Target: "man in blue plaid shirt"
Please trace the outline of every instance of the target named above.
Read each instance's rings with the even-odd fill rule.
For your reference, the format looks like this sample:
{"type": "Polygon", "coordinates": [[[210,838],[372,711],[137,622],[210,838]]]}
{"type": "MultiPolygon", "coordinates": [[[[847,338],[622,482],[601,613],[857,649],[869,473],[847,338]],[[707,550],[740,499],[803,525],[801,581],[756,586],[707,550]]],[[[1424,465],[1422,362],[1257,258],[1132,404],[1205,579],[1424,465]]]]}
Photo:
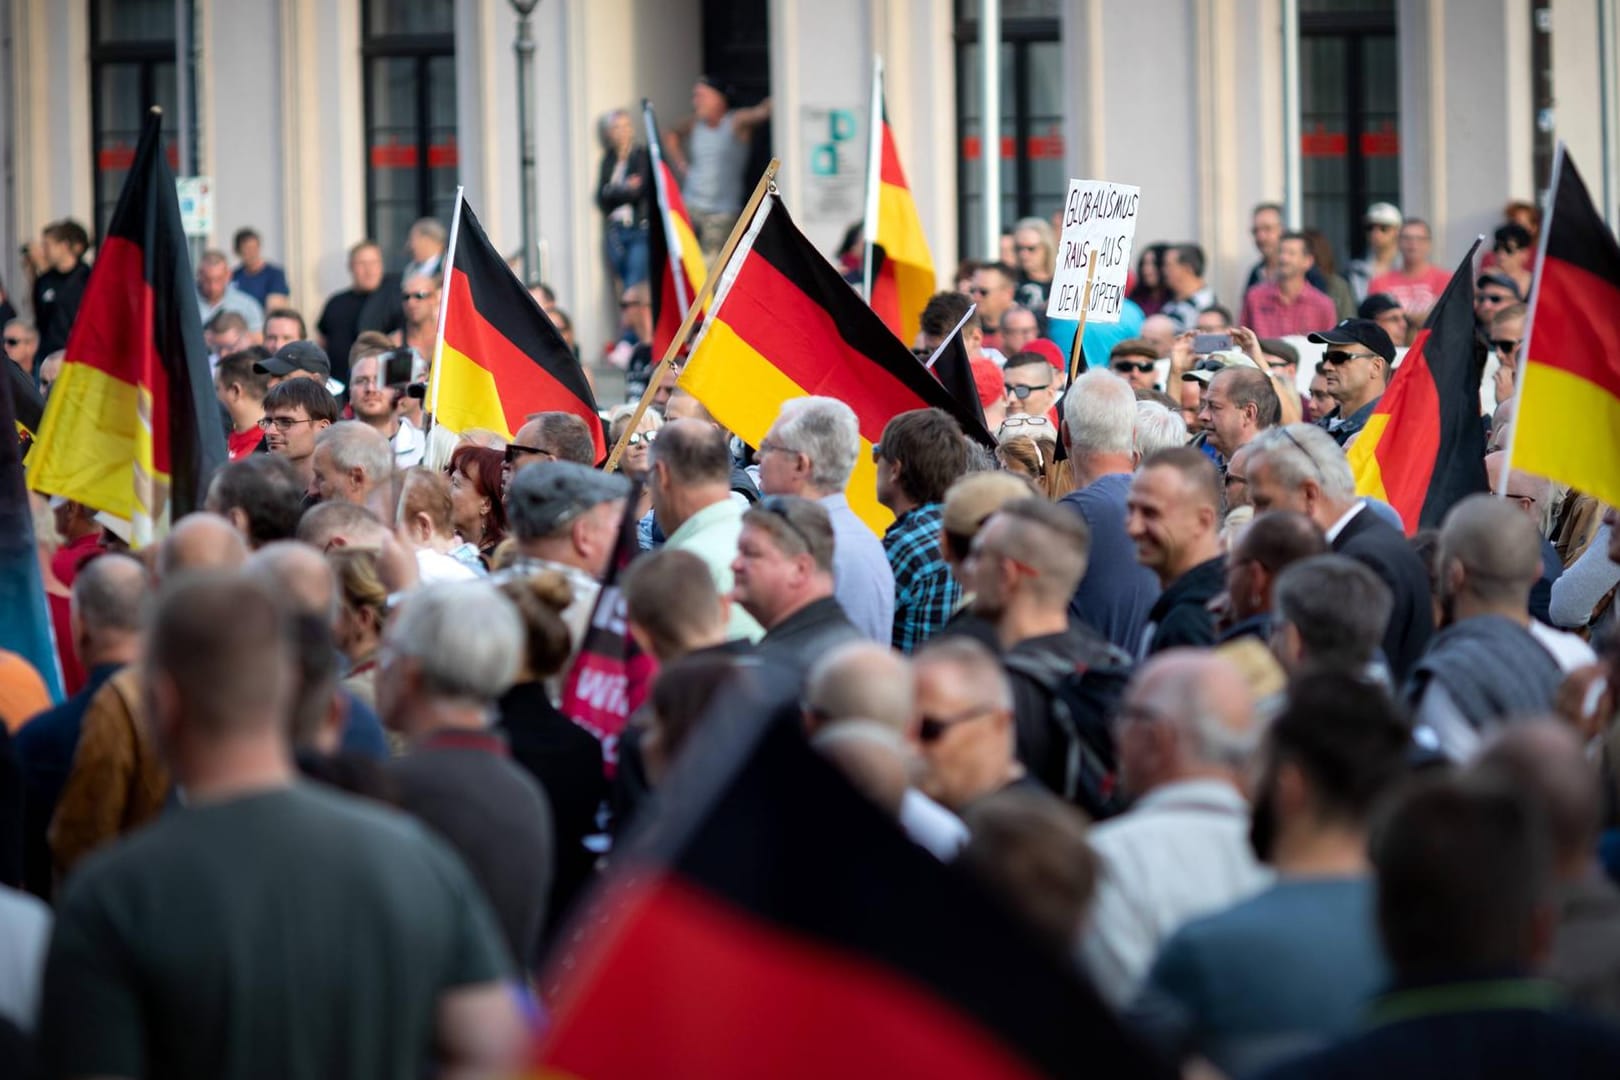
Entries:
{"type": "Polygon", "coordinates": [[[961,589],[950,574],[941,546],[942,501],[948,487],[967,471],[968,453],[958,422],[941,410],[932,408],[901,413],[890,420],[872,451],[877,469],[877,499],[897,516],[882,540],[894,575],[895,595],[892,646],[910,654],[941,629],[960,603],[961,589]]]}

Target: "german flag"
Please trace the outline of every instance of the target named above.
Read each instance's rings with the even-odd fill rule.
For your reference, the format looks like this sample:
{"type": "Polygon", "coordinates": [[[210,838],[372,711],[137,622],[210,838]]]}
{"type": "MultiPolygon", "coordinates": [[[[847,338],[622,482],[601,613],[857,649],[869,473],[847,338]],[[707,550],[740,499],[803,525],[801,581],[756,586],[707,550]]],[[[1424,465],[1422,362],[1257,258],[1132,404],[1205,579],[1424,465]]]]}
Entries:
{"type": "Polygon", "coordinates": [[[655,216],[649,227],[649,268],[654,321],[652,351],[654,364],[659,361],[675,338],[693,300],[705,280],[706,270],[702,252],[674,175],[663,160],[659,131],[652,105],[643,99],[643,113],[652,183],[655,195],[655,216]]]}
{"type": "Polygon", "coordinates": [[[458,196],[451,237],[452,254],[444,285],[439,351],[433,366],[428,400],[435,424],[456,433],[485,428],[511,439],[529,414],[560,410],[578,415],[592,434],[599,462],[606,454],[605,440],[594,397],[580,364],[555,327],[488,238],[464,197],[458,196]]]}
{"type": "Polygon", "coordinates": [[[918,211],[898,155],[883,96],[882,64],[874,64],[872,121],[867,186],[867,206],[864,233],[867,241],[869,266],[867,295],[871,306],[896,336],[909,346],[917,339],[921,312],[936,289],[936,275],[918,211]]]}
{"type": "Polygon", "coordinates": [[[63,700],[63,682],[56,649],[24,474],[12,380],[0,380],[0,613],[0,648],[18,654],[40,674],[54,702],[63,700]]]}
{"type": "Polygon", "coordinates": [[[553,1009],[534,1075],[612,1080],[647,1077],[801,1080],[919,1077],[1000,1080],[1085,1074],[1153,1078],[1171,1074],[1138,1046],[1053,947],[1044,946],[963,871],[940,862],[916,845],[807,746],[794,720],[756,685],[716,708],[670,780],[663,817],[623,857],[579,925],[589,929],[576,955],[562,957],[543,979],[553,1009]]]}
{"type": "Polygon", "coordinates": [[[1482,372],[1474,351],[1473,262],[1478,240],[1463,259],[1398,368],[1364,428],[1347,450],[1358,494],[1383,500],[1397,511],[1409,536],[1423,528],[1439,526],[1449,508],[1467,495],[1489,490],[1484,468],[1485,438],[1478,407],[1482,372]]]}
{"type": "Polygon", "coordinates": [[[1569,484],[1610,505],[1620,505],[1620,246],[1594,205],[1574,163],[1561,144],[1553,173],[1552,200],[1536,271],[1518,388],[1518,400],[1509,446],[1511,467],[1569,484]]]}
{"type": "Polygon", "coordinates": [[[132,523],[132,543],[139,548],[164,536],[172,522],[202,505],[211,473],[228,459],[209,368],[191,266],[172,174],[161,144],[161,116],[155,108],[147,117],[132,164],[104,237],[68,342],[60,377],[52,389],[29,461],[29,486],[37,491],[69,498],[132,523]]]}
{"type": "Polygon", "coordinates": [[[726,266],[702,331],[678,382],[710,410],[716,421],[754,447],[760,443],[785,400],[806,395],[834,396],[851,406],[859,421],[863,447],[846,491],[852,510],[880,535],[893,516],[875,499],[876,471],[869,452],[888,420],[901,412],[934,406],[954,415],[966,433],[993,448],[995,440],[888,329],[794,225],[776,193],[764,198],[726,266]]]}

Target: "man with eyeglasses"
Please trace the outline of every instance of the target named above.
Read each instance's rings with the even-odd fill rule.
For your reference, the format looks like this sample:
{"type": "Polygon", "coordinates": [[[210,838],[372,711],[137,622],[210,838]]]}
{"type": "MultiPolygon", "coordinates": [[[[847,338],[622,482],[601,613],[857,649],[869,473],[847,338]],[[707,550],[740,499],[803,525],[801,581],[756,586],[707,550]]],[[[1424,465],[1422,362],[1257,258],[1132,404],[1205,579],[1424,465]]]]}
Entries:
{"type": "Polygon", "coordinates": [[[1358,301],[1363,301],[1378,291],[1368,288],[1372,280],[1394,269],[1398,251],[1397,236],[1404,219],[1399,209],[1389,202],[1378,202],[1368,207],[1363,220],[1366,242],[1365,255],[1349,263],[1347,276],[1358,301]]]}
{"type": "Polygon", "coordinates": [[[1001,333],[1001,322],[1004,314],[1014,303],[1018,276],[1016,270],[1004,263],[996,262],[985,265],[975,271],[970,292],[971,301],[978,305],[977,312],[983,328],[982,347],[1006,352],[1001,333]]]}
{"type": "Polygon", "coordinates": [[[545,460],[567,461],[588,467],[594,466],[596,456],[595,443],[583,419],[571,413],[555,411],[532,414],[518,430],[507,450],[506,459],[513,474],[534,463],[545,460]]]}
{"type": "Polygon", "coordinates": [[[1395,358],[1395,349],[1387,334],[1377,323],[1361,319],[1347,319],[1328,330],[1310,334],[1308,341],[1328,346],[1322,357],[1323,371],[1328,392],[1338,404],[1334,411],[1317,423],[1343,447],[1364,428],[1386,387],[1395,358]]]}
{"type": "Polygon", "coordinates": [[[980,643],[964,637],[953,637],[931,643],[916,654],[913,665],[916,693],[916,718],[909,733],[924,767],[918,786],[927,797],[958,813],[981,798],[1012,786],[1040,789],[1015,754],[1017,728],[1014,717],[1014,692],[1007,674],[993,652],[980,643]]]}
{"type": "Polygon", "coordinates": [[[1247,466],[1249,494],[1257,515],[1281,508],[1306,514],[1322,530],[1333,552],[1358,560],[1381,578],[1393,597],[1393,606],[1382,636],[1384,653],[1397,684],[1406,677],[1434,631],[1429,573],[1400,528],[1383,517],[1390,509],[1374,510],[1370,501],[1357,495],[1354,475],[1342,451],[1328,433],[1318,426],[1295,424],[1272,429],[1255,440],[1247,466]]]}
{"type": "Polygon", "coordinates": [[[22,319],[13,319],[5,323],[3,330],[4,351],[6,358],[13,363],[38,386],[39,376],[35,363],[39,341],[38,334],[32,324],[22,319]]]}
{"type": "Polygon", "coordinates": [[[795,496],[766,496],[743,515],[736,556],[731,565],[734,602],[748,612],[766,631],[756,650],[756,655],[791,675],[795,692],[816,662],[835,647],[864,639],[835,598],[833,571],[834,534],[826,508],[811,500],[795,496]]]}
{"type": "Polygon", "coordinates": [[[1001,349],[1007,356],[1013,356],[1022,351],[1040,337],[1039,320],[1035,312],[1021,305],[1015,304],[1004,313],[1001,320],[1001,349]]]}
{"type": "MultiPolygon", "coordinates": [[[[337,401],[321,382],[307,378],[285,378],[267,392],[264,399],[264,416],[259,423],[265,432],[268,452],[286,457],[297,471],[299,482],[306,491],[311,487],[315,476],[313,458],[317,436],[339,419],[340,411],[337,401]]],[[[265,365],[256,363],[255,370],[260,370],[265,365]]]]}
{"type": "Polygon", "coordinates": [[[1131,338],[1116,344],[1110,351],[1109,368],[1131,385],[1133,390],[1152,391],[1157,389],[1157,363],[1160,357],[1154,346],[1143,338],[1131,338]]]}

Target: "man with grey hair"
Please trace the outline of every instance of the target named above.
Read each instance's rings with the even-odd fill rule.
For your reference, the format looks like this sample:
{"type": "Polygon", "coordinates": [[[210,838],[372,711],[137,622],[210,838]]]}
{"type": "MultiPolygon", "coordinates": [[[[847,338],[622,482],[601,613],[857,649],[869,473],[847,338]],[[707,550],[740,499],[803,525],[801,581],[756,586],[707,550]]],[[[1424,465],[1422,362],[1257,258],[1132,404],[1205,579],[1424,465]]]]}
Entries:
{"type": "Polygon", "coordinates": [[[198,305],[202,324],[207,325],[219,312],[228,311],[241,315],[251,333],[257,335],[262,331],[264,322],[264,309],[256,299],[239,289],[231,280],[231,266],[224,252],[210,248],[198,261],[196,277],[198,305]]]}
{"type": "Polygon", "coordinates": [[[1159,451],[1186,445],[1189,437],[1186,424],[1180,414],[1171,410],[1157,401],[1139,399],[1136,403],[1136,420],[1133,432],[1132,459],[1137,464],[1159,451]]]}
{"type": "Polygon", "coordinates": [[[1331,435],[1316,425],[1297,423],[1267,431],[1254,440],[1246,471],[1250,501],[1257,515],[1277,508],[1308,515],[1323,531],[1332,551],[1360,561],[1378,575],[1390,590],[1393,604],[1383,639],[1383,651],[1397,686],[1405,680],[1434,631],[1428,572],[1398,527],[1389,524],[1367,499],[1357,496],[1354,476],[1342,450],[1331,435]]]}
{"type": "Polygon", "coordinates": [[[1135,801],[1127,813],[1094,826],[1089,837],[1103,867],[1089,932],[1081,956],[1101,994],[1118,1005],[1131,1001],[1157,952],[1171,933],[1194,917],[1224,908],[1257,892],[1268,880],[1249,843],[1249,808],[1243,794],[1246,773],[1263,734],[1246,680],[1230,663],[1208,652],[1174,649],[1149,659],[1128,687],[1116,723],[1121,784],[1135,801]]]}
{"type": "Polygon", "coordinates": [[[1017,735],[1012,686],[999,659],[983,643],[957,636],[934,640],[919,650],[912,662],[916,680],[917,717],[909,733],[924,764],[919,785],[925,794],[957,813],[982,797],[1012,786],[1040,789],[1040,785],[1029,777],[1016,752],[1017,735]]]}
{"type": "Polygon", "coordinates": [[[770,496],[744,514],[737,556],[732,565],[734,602],[746,608],[767,631],[756,650],[758,656],[794,674],[795,690],[818,659],[833,648],[861,637],[833,596],[833,533],[827,511],[816,502],[796,496],[770,496]]]}
{"type": "Polygon", "coordinates": [[[401,280],[408,280],[413,277],[435,277],[441,274],[443,267],[443,257],[447,243],[447,233],[444,225],[434,217],[424,217],[417,220],[410,226],[405,243],[405,249],[411,260],[401,273],[401,280]]]}
{"type": "Polygon", "coordinates": [[[1444,623],[1411,673],[1404,692],[1418,728],[1433,735],[1441,752],[1454,761],[1465,761],[1477,749],[1481,736],[1502,725],[1550,711],[1563,674],[1556,660],[1529,631],[1528,593],[1540,573],[1539,535],[1530,521],[1512,505],[1492,495],[1478,494],[1461,500],[1446,515],[1439,538],[1437,578],[1444,623]]]}
{"type": "MultiPolygon", "coordinates": [[[[508,521],[520,555],[509,572],[526,577],[551,569],[566,576],[574,598],[561,615],[570,632],[575,654],[581,643],[616,544],[630,484],[622,476],[602,472],[568,461],[553,460],[540,462],[514,474],[506,498],[508,521]]],[[[559,674],[546,682],[553,700],[559,700],[569,661],[559,674]]]]}
{"type": "Polygon", "coordinates": [[[510,759],[504,739],[490,728],[494,705],[518,677],[525,645],[523,623],[515,606],[494,585],[482,581],[429,585],[411,594],[384,634],[377,704],[387,726],[410,739],[411,751],[389,767],[402,806],[446,839],[461,855],[493,907],[516,967],[525,973],[535,970],[556,854],[549,803],[537,780],[510,759]]]}
{"type": "Polygon", "coordinates": [[[1131,652],[1138,647],[1150,612],[1161,591],[1157,577],[1137,560],[1135,546],[1126,531],[1127,499],[1135,463],[1136,398],[1129,384],[1112,372],[1096,369],[1081,374],[1063,400],[1062,433],[1076,487],[1058,503],[1083,518],[1091,534],[1091,551],[1085,572],[1070,602],[1070,614],[1103,635],[1112,644],[1131,652]]]}
{"type": "Polygon", "coordinates": [[[595,442],[583,419],[569,412],[551,411],[530,415],[515,434],[508,455],[512,475],[530,465],[547,460],[572,462],[588,468],[596,463],[595,442]]]}
{"type": "MultiPolygon", "coordinates": [[[[702,559],[722,594],[732,591],[731,564],[737,553],[737,541],[742,529],[743,501],[730,493],[731,460],[726,434],[714,425],[697,419],[671,421],[662,428],[649,453],[648,483],[654,517],[666,537],[664,550],[688,551],[702,559]]],[[[765,633],[757,621],[739,606],[733,605],[728,618],[728,638],[758,641],[765,633]]]]}
{"type": "Polygon", "coordinates": [[[368,508],[380,518],[386,520],[392,516],[380,504],[387,502],[394,468],[394,452],[387,439],[375,429],[362,421],[351,420],[337,423],[321,432],[317,437],[312,458],[312,476],[308,495],[318,501],[343,501],[368,508]]]}
{"type": "Polygon", "coordinates": [[[143,603],[150,585],[145,567],[128,555],[103,554],[87,562],[73,580],[70,613],[72,645],[88,675],[83,687],[63,703],[37,714],[17,732],[14,744],[23,786],[23,833],[24,883],[34,893],[48,900],[53,889],[47,829],[71,770],[85,712],[95,694],[119,669],[138,658],[143,603]]]}
{"type": "Polygon", "coordinates": [[[855,413],[846,403],[831,397],[811,396],[787,400],[759,448],[760,488],[764,495],[795,495],[818,501],[828,512],[835,536],[834,555],[835,596],[849,618],[868,637],[886,646],[891,640],[895,589],[893,571],[880,540],[850,508],[845,492],[860,452],[860,431],[855,413]]]}
{"type": "Polygon", "coordinates": [[[1376,574],[1361,563],[1344,555],[1325,554],[1302,559],[1282,569],[1273,586],[1271,650],[1286,672],[1296,674],[1307,668],[1319,671],[1337,671],[1388,685],[1388,673],[1376,660],[1392,603],[1390,590],[1376,574]]]}

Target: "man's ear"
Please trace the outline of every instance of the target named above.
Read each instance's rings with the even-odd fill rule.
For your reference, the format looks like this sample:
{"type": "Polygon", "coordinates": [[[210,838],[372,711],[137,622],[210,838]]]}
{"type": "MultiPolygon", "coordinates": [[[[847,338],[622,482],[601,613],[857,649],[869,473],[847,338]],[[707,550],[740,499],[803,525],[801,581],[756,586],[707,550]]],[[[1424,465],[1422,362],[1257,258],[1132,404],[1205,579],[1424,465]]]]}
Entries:
{"type": "Polygon", "coordinates": [[[245,510],[239,507],[232,507],[225,514],[235,530],[246,540],[250,535],[250,525],[248,516],[245,510]]]}

